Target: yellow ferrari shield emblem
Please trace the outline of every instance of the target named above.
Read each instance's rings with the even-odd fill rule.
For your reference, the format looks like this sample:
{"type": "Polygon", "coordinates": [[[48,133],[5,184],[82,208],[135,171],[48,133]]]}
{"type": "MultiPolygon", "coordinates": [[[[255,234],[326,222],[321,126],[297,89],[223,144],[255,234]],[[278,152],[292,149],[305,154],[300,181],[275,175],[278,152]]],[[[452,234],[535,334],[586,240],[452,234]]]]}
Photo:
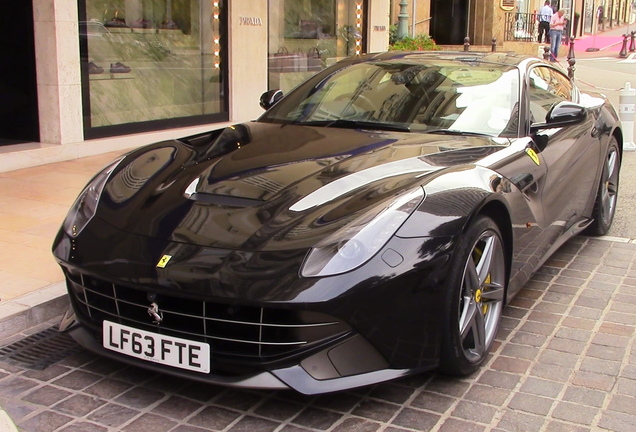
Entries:
{"type": "Polygon", "coordinates": [[[156,267],[161,268],[165,268],[168,263],[172,257],[171,255],[163,255],[157,264],[156,267]]]}
{"type": "Polygon", "coordinates": [[[538,156],[535,151],[531,148],[527,148],[526,151],[526,152],[528,155],[533,161],[537,166],[540,165],[540,161],[538,156]]]}

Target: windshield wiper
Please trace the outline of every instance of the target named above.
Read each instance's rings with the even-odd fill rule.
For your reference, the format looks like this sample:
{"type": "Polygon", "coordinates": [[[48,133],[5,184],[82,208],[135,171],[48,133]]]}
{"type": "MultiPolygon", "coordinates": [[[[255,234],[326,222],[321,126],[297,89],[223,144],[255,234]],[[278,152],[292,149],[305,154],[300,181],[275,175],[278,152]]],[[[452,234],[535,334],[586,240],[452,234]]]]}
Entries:
{"type": "Polygon", "coordinates": [[[380,122],[366,121],[343,119],[335,119],[333,120],[307,121],[297,122],[296,124],[312,126],[335,127],[339,128],[362,129],[383,130],[387,131],[410,132],[410,128],[408,126],[386,123],[380,122]]]}
{"type": "Polygon", "coordinates": [[[473,136],[488,137],[493,138],[493,135],[483,133],[467,131],[463,131],[448,129],[430,129],[426,130],[423,130],[422,133],[433,134],[451,135],[462,136],[473,136]]]}

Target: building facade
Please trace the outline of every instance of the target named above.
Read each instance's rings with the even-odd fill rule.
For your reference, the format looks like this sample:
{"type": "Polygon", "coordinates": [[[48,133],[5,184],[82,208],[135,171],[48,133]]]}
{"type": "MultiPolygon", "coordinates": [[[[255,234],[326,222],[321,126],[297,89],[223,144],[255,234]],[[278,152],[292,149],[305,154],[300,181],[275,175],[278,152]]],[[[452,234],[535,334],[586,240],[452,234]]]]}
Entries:
{"type": "MultiPolygon", "coordinates": [[[[406,10],[409,15],[408,20],[409,35],[429,34],[439,45],[462,45],[465,37],[469,35],[472,45],[490,45],[494,37],[499,49],[535,53],[534,49],[526,44],[510,43],[516,41],[528,42],[538,39],[531,29],[536,30],[536,15],[544,4],[544,0],[406,0],[406,10]]],[[[549,0],[554,10],[565,9],[568,20],[572,21],[575,36],[580,37],[586,34],[593,34],[609,29],[636,22],[636,0],[549,0]]],[[[403,0],[391,0],[391,24],[397,24],[403,0]]]]}
{"type": "Polygon", "coordinates": [[[10,2],[0,21],[0,31],[6,39],[16,41],[5,60],[10,67],[0,68],[0,100],[6,101],[0,111],[0,171],[137,146],[166,137],[192,133],[254,119],[260,115],[259,96],[268,89],[279,88],[288,91],[305,78],[347,56],[388,49],[390,4],[385,0],[28,0],[23,2],[10,2]]]}

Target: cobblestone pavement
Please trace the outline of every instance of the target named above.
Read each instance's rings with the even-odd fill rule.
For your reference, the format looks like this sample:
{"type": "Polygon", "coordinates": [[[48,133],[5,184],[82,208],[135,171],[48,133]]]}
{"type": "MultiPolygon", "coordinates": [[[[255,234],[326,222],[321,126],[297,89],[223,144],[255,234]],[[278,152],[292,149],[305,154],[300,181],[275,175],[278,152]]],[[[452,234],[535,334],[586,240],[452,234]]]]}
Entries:
{"type": "Polygon", "coordinates": [[[464,379],[455,379],[429,373],[351,391],[314,397],[285,392],[238,390],[198,384],[143,370],[100,358],[83,351],[40,371],[0,363],[0,404],[21,430],[31,432],[153,431],[194,432],[208,430],[233,432],[372,431],[584,431],[588,430],[635,431],[636,422],[636,243],[578,237],[563,246],[505,310],[496,345],[487,365],[474,375],[464,379]]]}

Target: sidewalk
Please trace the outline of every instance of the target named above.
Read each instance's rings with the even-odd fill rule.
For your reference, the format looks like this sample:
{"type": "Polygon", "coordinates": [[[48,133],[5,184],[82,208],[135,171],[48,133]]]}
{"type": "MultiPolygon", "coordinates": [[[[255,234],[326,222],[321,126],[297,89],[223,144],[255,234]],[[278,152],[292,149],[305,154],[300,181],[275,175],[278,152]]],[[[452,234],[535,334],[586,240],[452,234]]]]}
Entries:
{"type": "Polygon", "coordinates": [[[71,205],[81,190],[98,170],[123,152],[113,152],[97,156],[0,173],[0,281],[0,301],[12,299],[41,289],[62,280],[62,272],[54,261],[50,251],[53,239],[71,205]]]}

